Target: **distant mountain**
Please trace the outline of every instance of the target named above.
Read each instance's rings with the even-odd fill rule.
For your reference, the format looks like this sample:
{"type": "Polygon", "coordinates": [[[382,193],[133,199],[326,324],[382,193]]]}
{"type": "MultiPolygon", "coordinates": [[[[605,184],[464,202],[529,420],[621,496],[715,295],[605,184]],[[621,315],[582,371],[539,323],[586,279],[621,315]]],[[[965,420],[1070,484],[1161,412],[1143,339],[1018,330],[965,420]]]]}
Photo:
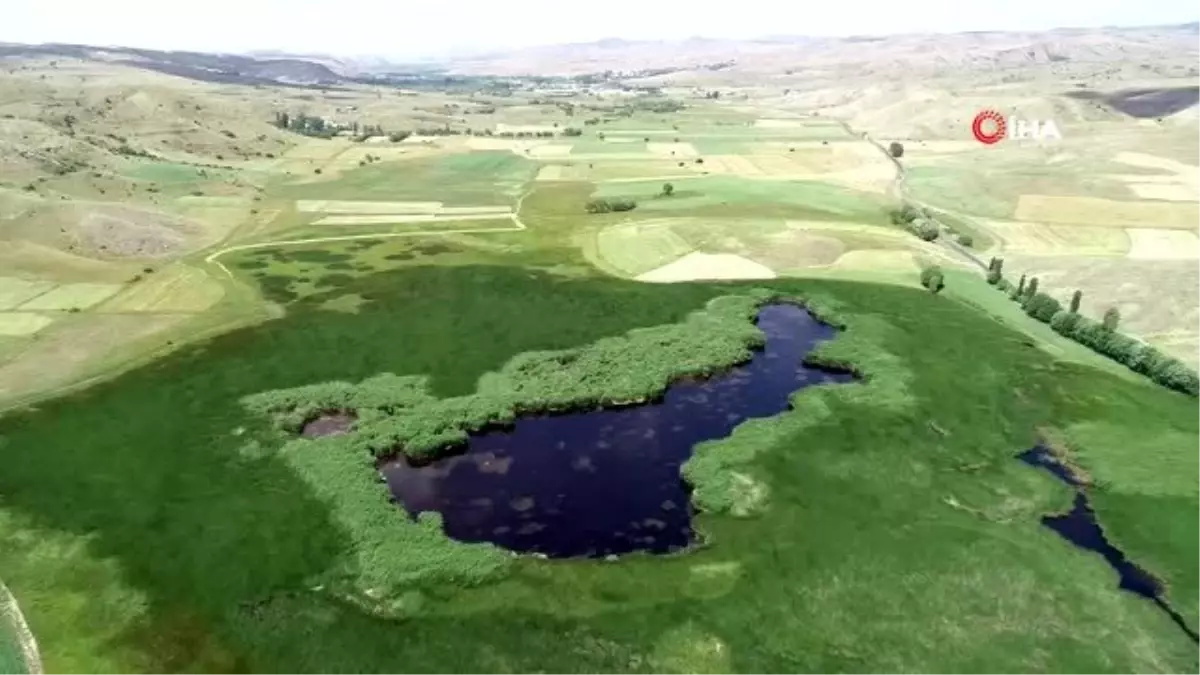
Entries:
{"type": "Polygon", "coordinates": [[[985,71],[1036,63],[1070,63],[1109,64],[1115,67],[1132,59],[1150,62],[1163,58],[1196,59],[1200,23],[1157,26],[1086,28],[1063,28],[1046,31],[982,31],[946,34],[904,34],[875,36],[817,37],[778,34],[752,40],[694,38],[672,41],[635,41],[607,39],[594,42],[525,48],[455,59],[448,61],[447,71],[463,74],[532,75],[573,75],[611,70],[621,72],[671,69],[679,72],[694,69],[710,71],[706,65],[734,61],[734,67],[720,70],[725,75],[803,72],[841,68],[848,74],[865,76],[934,74],[964,69],[985,71]]]}
{"type": "Polygon", "coordinates": [[[329,86],[347,82],[349,78],[336,72],[325,64],[302,58],[276,58],[262,59],[247,55],[158,50],[121,47],[105,47],[51,43],[32,45],[5,43],[0,45],[0,58],[55,57],[110,61],[197,80],[224,83],[296,86],[306,87],[329,86]]]}

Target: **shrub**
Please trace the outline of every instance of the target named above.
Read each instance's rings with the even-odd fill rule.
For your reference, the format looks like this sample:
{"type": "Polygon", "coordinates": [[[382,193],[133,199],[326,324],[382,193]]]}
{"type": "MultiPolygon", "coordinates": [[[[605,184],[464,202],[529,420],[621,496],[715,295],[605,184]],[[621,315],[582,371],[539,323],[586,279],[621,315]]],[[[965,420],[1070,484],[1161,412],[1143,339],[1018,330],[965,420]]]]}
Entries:
{"type": "Polygon", "coordinates": [[[928,220],[922,219],[918,219],[911,222],[908,227],[911,232],[924,241],[934,241],[939,235],[939,230],[937,225],[928,220]]]}
{"type": "Polygon", "coordinates": [[[589,200],[585,205],[585,209],[587,213],[594,214],[629,211],[635,209],[637,204],[634,200],[623,198],[600,198],[589,200]]]}
{"type": "Polygon", "coordinates": [[[1079,321],[1082,317],[1075,313],[1068,311],[1059,311],[1053,315],[1050,321],[1051,328],[1061,335],[1071,337],[1079,321]]]}
{"type": "Polygon", "coordinates": [[[939,266],[930,266],[923,269],[920,276],[920,281],[923,286],[935,294],[939,293],[945,286],[943,273],[939,266]]]}
{"type": "Polygon", "coordinates": [[[910,204],[907,203],[898,209],[892,210],[889,214],[892,223],[896,225],[907,225],[913,222],[920,216],[920,212],[910,204]]]}
{"type": "Polygon", "coordinates": [[[663,185],[661,194],[668,197],[672,195],[674,191],[674,185],[668,182],[663,185]]]}
{"type": "Polygon", "coordinates": [[[958,235],[957,240],[959,244],[965,247],[973,247],[973,239],[970,235],[963,233],[958,235]]]}
{"type": "Polygon", "coordinates": [[[889,144],[889,153],[891,157],[895,158],[899,158],[903,156],[904,152],[904,146],[898,142],[894,141],[889,144]]]}
{"type": "Polygon", "coordinates": [[[1057,313],[1061,311],[1062,307],[1058,300],[1044,293],[1037,293],[1036,295],[1030,296],[1024,305],[1024,311],[1030,316],[1044,323],[1049,323],[1057,313]]]}

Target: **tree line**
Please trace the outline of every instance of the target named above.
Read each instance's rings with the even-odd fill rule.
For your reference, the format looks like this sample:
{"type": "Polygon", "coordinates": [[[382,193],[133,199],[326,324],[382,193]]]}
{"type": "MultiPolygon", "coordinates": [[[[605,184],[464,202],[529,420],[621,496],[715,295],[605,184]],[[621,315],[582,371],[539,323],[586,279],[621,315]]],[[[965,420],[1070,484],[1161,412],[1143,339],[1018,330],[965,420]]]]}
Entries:
{"type": "Polygon", "coordinates": [[[1050,326],[1054,331],[1077,342],[1146,376],[1162,386],[1194,396],[1200,393],[1200,377],[1184,363],[1139,340],[1118,331],[1120,312],[1116,306],[1106,310],[1101,321],[1096,321],[1078,313],[1083,297],[1082,291],[1074,290],[1068,307],[1064,308],[1058,300],[1041,290],[1038,278],[1022,275],[1015,286],[1003,276],[1003,258],[992,257],[989,263],[987,282],[1020,304],[1027,315],[1050,326]]]}
{"type": "Polygon", "coordinates": [[[401,130],[385,131],[380,124],[361,124],[357,121],[346,124],[335,123],[327,121],[323,118],[302,113],[276,112],[273,124],[279,128],[312,137],[329,139],[343,132],[350,132],[356,141],[361,142],[369,138],[386,136],[391,142],[400,142],[413,135],[434,137],[443,136],[463,135],[526,139],[531,138],[552,138],[558,135],[569,137],[577,137],[583,134],[582,129],[569,127],[556,131],[547,130],[535,131],[515,131],[495,132],[490,129],[459,129],[448,126],[420,128],[413,130],[401,130]]]}

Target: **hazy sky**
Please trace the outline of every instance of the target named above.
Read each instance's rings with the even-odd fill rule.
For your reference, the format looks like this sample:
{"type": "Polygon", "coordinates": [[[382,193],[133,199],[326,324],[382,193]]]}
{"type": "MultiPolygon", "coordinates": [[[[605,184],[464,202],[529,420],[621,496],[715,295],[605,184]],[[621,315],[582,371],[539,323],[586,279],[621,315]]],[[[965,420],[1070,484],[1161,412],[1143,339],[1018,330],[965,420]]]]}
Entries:
{"type": "Polygon", "coordinates": [[[5,8],[0,24],[0,42],[66,42],[186,50],[239,51],[273,49],[355,55],[419,56],[506,47],[589,41],[610,37],[633,39],[670,39],[694,36],[743,38],[774,34],[835,35],[974,30],[1041,29],[1066,26],[1140,25],[1200,20],[1196,0],[834,0],[827,2],[796,0],[605,0],[601,2],[551,2],[544,0],[214,0],[184,3],[171,0],[15,0],[5,8]]]}

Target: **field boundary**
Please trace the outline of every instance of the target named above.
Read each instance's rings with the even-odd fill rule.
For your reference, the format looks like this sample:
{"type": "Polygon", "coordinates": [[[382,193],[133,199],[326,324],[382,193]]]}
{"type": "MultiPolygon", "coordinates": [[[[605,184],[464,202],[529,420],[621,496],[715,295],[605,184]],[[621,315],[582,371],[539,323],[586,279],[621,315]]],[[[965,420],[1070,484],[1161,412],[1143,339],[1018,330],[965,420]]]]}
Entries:
{"type": "Polygon", "coordinates": [[[205,257],[205,262],[215,265],[231,278],[236,277],[218,258],[230,252],[255,249],[341,241],[384,239],[407,237],[458,234],[479,234],[483,233],[524,231],[529,228],[519,219],[519,210],[526,195],[522,195],[512,213],[508,214],[513,223],[513,227],[444,229],[370,234],[338,235],[333,236],[259,242],[229,246],[214,252],[205,257]]]}
{"type": "Polygon", "coordinates": [[[15,597],[4,583],[0,580],[0,614],[14,630],[26,671],[31,675],[42,675],[44,671],[36,640],[21,611],[15,597]]]}

